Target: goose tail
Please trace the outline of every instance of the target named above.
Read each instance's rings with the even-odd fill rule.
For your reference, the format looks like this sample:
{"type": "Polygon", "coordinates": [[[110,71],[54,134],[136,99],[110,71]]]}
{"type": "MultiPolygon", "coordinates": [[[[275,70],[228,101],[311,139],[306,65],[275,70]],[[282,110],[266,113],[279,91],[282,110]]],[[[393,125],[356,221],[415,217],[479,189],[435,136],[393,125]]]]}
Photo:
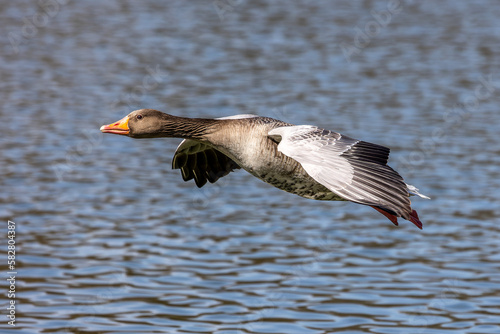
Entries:
{"type": "MultiPolygon", "coordinates": [[[[397,216],[381,208],[374,206],[370,206],[373,208],[390,220],[394,225],[398,226],[397,216]]],[[[420,229],[423,229],[423,225],[421,221],[419,219],[417,212],[413,209],[408,220],[410,221],[416,226],[420,229]]]]}

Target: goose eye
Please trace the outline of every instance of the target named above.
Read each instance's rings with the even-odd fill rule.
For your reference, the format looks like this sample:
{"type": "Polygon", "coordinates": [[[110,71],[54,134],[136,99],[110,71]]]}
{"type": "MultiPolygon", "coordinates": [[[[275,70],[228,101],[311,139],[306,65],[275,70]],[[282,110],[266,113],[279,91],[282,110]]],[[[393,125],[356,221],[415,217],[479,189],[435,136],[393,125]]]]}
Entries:
{"type": "Polygon", "coordinates": [[[143,119],[143,116],[142,115],[138,115],[135,117],[139,120],[143,119]]]}

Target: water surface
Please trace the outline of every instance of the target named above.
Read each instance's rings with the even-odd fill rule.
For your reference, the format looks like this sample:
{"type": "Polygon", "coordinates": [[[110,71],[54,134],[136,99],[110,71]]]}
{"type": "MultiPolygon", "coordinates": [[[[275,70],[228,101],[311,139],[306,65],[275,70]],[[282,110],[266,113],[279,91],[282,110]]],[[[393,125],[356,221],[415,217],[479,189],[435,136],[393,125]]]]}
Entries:
{"type": "MultiPolygon", "coordinates": [[[[17,333],[314,333],[500,333],[500,230],[498,209],[500,192],[499,103],[500,6],[494,1],[448,1],[405,1],[389,15],[387,1],[238,1],[98,2],[70,2],[44,9],[34,2],[19,1],[0,4],[3,31],[0,68],[1,166],[0,219],[6,236],[8,218],[16,222],[17,259],[17,333]],[[433,200],[413,200],[424,224],[423,232],[404,219],[397,228],[373,209],[349,203],[311,201],[277,190],[240,170],[200,190],[169,167],[178,139],[139,140],[100,134],[99,127],[144,106],[188,117],[218,117],[242,113],[255,113],[298,124],[313,124],[392,148],[390,164],[433,200]],[[346,58],[343,48],[357,50],[346,58]]],[[[11,330],[2,311],[1,331],[11,330]]],[[[9,298],[3,297],[1,306],[4,311],[9,298]]]]}

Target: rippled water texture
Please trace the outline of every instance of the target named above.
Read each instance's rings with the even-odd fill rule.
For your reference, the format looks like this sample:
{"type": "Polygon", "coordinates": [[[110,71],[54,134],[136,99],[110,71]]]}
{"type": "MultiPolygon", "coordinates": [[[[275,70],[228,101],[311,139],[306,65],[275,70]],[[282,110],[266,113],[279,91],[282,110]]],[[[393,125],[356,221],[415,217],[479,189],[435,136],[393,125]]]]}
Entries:
{"type": "MultiPolygon", "coordinates": [[[[2,33],[0,72],[1,121],[0,263],[7,259],[7,219],[16,222],[16,333],[281,333],[290,334],[353,333],[500,333],[500,253],[499,196],[500,4],[496,0],[464,1],[352,1],[65,1],[3,1],[0,5],[2,33]],[[404,219],[397,228],[373,209],[351,203],[317,202],[284,193],[240,171],[200,190],[169,167],[178,139],[135,140],[99,133],[100,125],[111,122],[142,106],[190,117],[216,117],[244,113],[266,115],[297,124],[313,124],[392,148],[390,164],[432,200],[414,199],[413,204],[425,225],[422,232],[404,219]]],[[[0,331],[7,332],[7,268],[3,266],[0,331]]]]}

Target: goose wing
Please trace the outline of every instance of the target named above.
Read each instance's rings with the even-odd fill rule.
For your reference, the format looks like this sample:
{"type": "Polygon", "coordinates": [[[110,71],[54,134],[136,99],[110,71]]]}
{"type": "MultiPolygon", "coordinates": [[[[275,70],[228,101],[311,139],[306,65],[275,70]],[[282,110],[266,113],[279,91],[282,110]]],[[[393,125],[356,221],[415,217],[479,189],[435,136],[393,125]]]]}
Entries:
{"type": "Polygon", "coordinates": [[[390,150],[382,146],[362,141],[330,131],[307,125],[279,127],[271,130],[268,135],[278,142],[278,150],[301,164],[304,169],[312,178],[343,198],[358,203],[378,207],[397,216],[408,219],[412,211],[410,205],[409,194],[407,186],[400,175],[390,167],[386,165],[390,150]]]}
{"type": "Polygon", "coordinates": [[[184,182],[194,178],[196,185],[200,188],[208,182],[214,183],[220,178],[228,174],[235,169],[240,168],[233,160],[211,146],[194,140],[183,140],[176,150],[172,162],[172,169],[180,169],[184,182]]]}

